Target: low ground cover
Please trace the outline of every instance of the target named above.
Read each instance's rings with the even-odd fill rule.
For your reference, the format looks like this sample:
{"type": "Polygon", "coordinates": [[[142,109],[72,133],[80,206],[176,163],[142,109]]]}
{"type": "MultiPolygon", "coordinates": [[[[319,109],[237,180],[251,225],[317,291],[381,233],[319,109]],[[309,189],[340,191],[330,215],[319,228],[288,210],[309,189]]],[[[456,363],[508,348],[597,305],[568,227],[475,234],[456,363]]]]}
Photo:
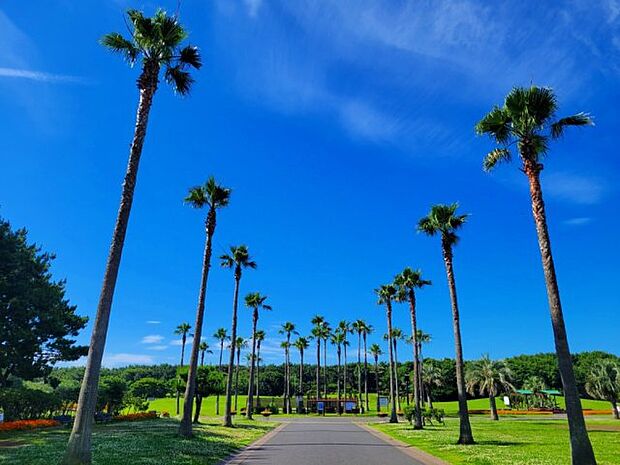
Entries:
{"type": "MultiPolygon", "coordinates": [[[[152,465],[156,464],[177,465],[208,465],[215,464],[238,449],[249,444],[263,435],[275,426],[274,422],[254,421],[256,422],[239,421],[235,428],[225,428],[214,422],[198,425],[195,429],[195,437],[190,440],[180,438],[177,434],[178,422],[170,419],[160,419],[135,422],[123,422],[98,425],[94,428],[93,445],[94,465],[152,465]]],[[[59,462],[65,450],[70,430],[66,428],[52,428],[39,431],[0,433],[0,464],[48,465],[59,462]]]]}
{"type": "MultiPolygon", "coordinates": [[[[384,423],[372,425],[377,429],[400,440],[412,445],[455,465],[570,465],[568,428],[566,420],[512,418],[507,416],[498,422],[476,416],[471,418],[473,431],[477,444],[473,446],[460,446],[455,444],[458,437],[458,418],[447,418],[445,426],[430,426],[421,431],[414,431],[411,425],[405,423],[393,424],[384,423]]],[[[608,419],[590,418],[586,422],[599,465],[617,465],[620,461],[620,422],[608,419]]]]}

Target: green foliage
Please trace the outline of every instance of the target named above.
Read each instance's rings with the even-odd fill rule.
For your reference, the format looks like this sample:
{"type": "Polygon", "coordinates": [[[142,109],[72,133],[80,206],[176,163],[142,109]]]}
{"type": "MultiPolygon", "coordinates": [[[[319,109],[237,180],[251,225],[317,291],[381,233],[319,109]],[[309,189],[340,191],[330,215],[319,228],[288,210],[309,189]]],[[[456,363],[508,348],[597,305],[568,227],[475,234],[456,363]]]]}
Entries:
{"type": "Polygon", "coordinates": [[[129,387],[128,394],[134,397],[145,399],[151,397],[156,398],[165,397],[170,392],[169,387],[165,382],[151,377],[146,377],[133,382],[129,387]]]}
{"type": "Polygon", "coordinates": [[[101,411],[104,409],[110,414],[118,414],[122,409],[124,405],[125,396],[128,390],[128,384],[121,377],[115,376],[107,376],[101,378],[99,385],[97,401],[97,411],[101,411]]]}
{"type": "Polygon", "coordinates": [[[34,419],[50,416],[61,407],[61,401],[57,393],[53,392],[46,392],[41,390],[24,388],[8,388],[0,389],[0,407],[4,412],[6,421],[29,419],[34,419]]]}
{"type": "Polygon", "coordinates": [[[48,375],[53,364],[67,360],[76,360],[87,353],[87,346],[76,346],[74,337],[85,327],[87,319],[76,314],[76,307],[71,305],[65,297],[65,281],[53,281],[50,270],[54,255],[43,251],[35,244],[29,244],[27,240],[27,231],[23,229],[13,231],[9,223],[0,217],[0,348],[0,388],[8,386],[10,377],[19,377],[28,380],[48,375]]]}

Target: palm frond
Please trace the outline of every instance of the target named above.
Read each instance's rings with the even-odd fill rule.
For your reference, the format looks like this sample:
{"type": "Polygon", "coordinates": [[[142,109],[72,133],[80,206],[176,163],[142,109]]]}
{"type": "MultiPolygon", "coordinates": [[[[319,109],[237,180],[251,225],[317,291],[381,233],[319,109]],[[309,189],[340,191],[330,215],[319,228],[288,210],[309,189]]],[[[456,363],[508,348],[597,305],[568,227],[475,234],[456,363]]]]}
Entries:
{"type": "Polygon", "coordinates": [[[417,231],[432,236],[436,234],[438,230],[430,217],[425,217],[420,219],[417,226],[417,231]]]}
{"type": "Polygon", "coordinates": [[[140,51],[132,42],[126,39],[120,33],[110,33],[103,36],[100,40],[101,45],[102,45],[117,53],[121,53],[132,67],[135,63],[140,51]]]}
{"type": "Polygon", "coordinates": [[[184,198],[184,203],[190,205],[194,208],[202,208],[208,204],[207,198],[205,194],[204,190],[202,186],[197,186],[189,189],[189,194],[184,198]]]}
{"type": "Polygon", "coordinates": [[[582,112],[560,119],[559,120],[551,124],[551,134],[553,139],[560,138],[563,134],[565,127],[570,126],[579,126],[594,125],[593,118],[589,114],[582,112]]]}
{"type": "Polygon", "coordinates": [[[483,170],[487,172],[491,171],[498,163],[503,162],[509,162],[511,159],[511,155],[510,151],[506,148],[496,148],[490,152],[484,157],[483,162],[483,170]]]}
{"type": "Polygon", "coordinates": [[[175,92],[181,95],[187,95],[189,92],[194,81],[189,72],[183,70],[181,65],[174,66],[167,66],[165,73],[165,79],[168,84],[172,85],[175,92]]]}
{"type": "Polygon", "coordinates": [[[509,113],[504,109],[496,106],[476,124],[475,129],[476,133],[480,135],[487,134],[500,144],[506,144],[510,141],[511,133],[511,118],[509,113]]]}
{"type": "Polygon", "coordinates": [[[179,59],[178,57],[179,62],[185,65],[194,67],[196,69],[200,69],[202,65],[201,57],[197,47],[189,45],[180,50],[179,59]]]}

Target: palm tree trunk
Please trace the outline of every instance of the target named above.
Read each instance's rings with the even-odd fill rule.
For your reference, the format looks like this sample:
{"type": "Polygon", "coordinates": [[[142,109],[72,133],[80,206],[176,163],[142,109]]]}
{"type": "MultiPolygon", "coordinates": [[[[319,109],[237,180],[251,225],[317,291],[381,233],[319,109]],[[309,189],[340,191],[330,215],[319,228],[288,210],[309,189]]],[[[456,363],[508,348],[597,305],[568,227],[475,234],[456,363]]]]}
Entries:
{"type": "Polygon", "coordinates": [[[442,238],[442,250],[446,271],[450,294],[453,319],[453,328],[455,343],[455,358],[457,389],[459,408],[460,432],[458,444],[475,444],[469,418],[464,377],[464,367],[460,326],[460,319],[452,259],[453,259],[452,249],[451,245],[446,238],[442,238]]]}
{"type": "Polygon", "coordinates": [[[364,350],[364,383],[365,403],[365,407],[366,411],[369,411],[369,406],[368,383],[368,371],[367,348],[367,334],[365,333],[363,334],[364,350]]]}
{"type": "Polygon", "coordinates": [[[235,386],[234,409],[235,411],[238,415],[238,389],[239,379],[240,363],[240,359],[241,347],[236,347],[237,353],[236,359],[235,378],[235,386]]]}
{"type": "MultiPolygon", "coordinates": [[[[184,365],[184,356],[186,340],[186,333],[183,333],[182,340],[182,348],[180,362],[181,369],[184,365]]],[[[180,411],[180,395],[179,384],[177,381],[176,398],[176,415],[179,415],[180,411]]]]}
{"type": "Polygon", "coordinates": [[[304,349],[300,350],[300,360],[299,381],[299,392],[301,397],[303,398],[304,394],[303,384],[304,364],[303,356],[304,356],[303,350],[304,349]]]}
{"type": "Polygon", "coordinates": [[[358,358],[357,365],[358,390],[358,405],[361,412],[362,409],[362,395],[361,372],[361,332],[358,332],[358,341],[357,360],[358,358]]]}
{"type": "Polygon", "coordinates": [[[399,388],[398,367],[397,344],[396,338],[393,339],[394,351],[394,379],[395,393],[397,401],[398,411],[402,410],[401,409],[400,400],[399,388]]]}
{"type": "Polygon", "coordinates": [[[380,412],[380,400],[379,395],[380,397],[379,386],[379,379],[378,362],[378,358],[379,357],[375,358],[375,371],[376,397],[377,395],[376,406],[377,412],[380,412]]]}
{"type": "MultiPolygon", "coordinates": [[[[327,360],[326,362],[327,354],[327,338],[324,339],[323,354],[323,379],[324,395],[326,399],[328,397],[327,380],[327,360]]],[[[325,408],[322,413],[325,414],[325,408]]]]}
{"type": "MultiPolygon", "coordinates": [[[[194,330],[194,335],[188,373],[188,378],[184,398],[184,406],[183,415],[179,429],[179,434],[184,437],[192,437],[192,407],[194,398],[196,383],[196,375],[198,364],[199,347],[201,342],[207,287],[212,249],[212,238],[215,230],[216,222],[215,208],[211,207],[208,213],[205,225],[206,229],[206,239],[203,257],[203,263],[198,305],[194,330]]],[[[203,365],[204,363],[204,351],[203,353],[203,365]]]]}
{"type": "Polygon", "coordinates": [[[618,410],[618,408],[616,400],[612,400],[611,402],[612,406],[612,411],[613,415],[616,420],[620,420],[620,413],[618,410]]]}
{"type": "Polygon", "coordinates": [[[237,320],[238,298],[241,274],[238,268],[235,272],[235,286],[233,302],[233,309],[231,329],[231,339],[229,360],[227,378],[224,426],[231,427],[233,426],[231,413],[232,409],[232,388],[233,376],[236,339],[237,335],[237,320]]]}
{"type": "Polygon", "coordinates": [[[347,398],[347,348],[346,337],[346,333],[345,331],[344,345],[343,343],[344,349],[344,358],[343,389],[345,401],[347,398]]]}
{"type": "Polygon", "coordinates": [[[256,369],[256,387],[255,385],[256,393],[256,404],[259,408],[261,406],[260,399],[260,353],[261,343],[262,342],[258,341],[257,346],[256,369]]]}
{"type": "Polygon", "coordinates": [[[337,350],[337,357],[338,361],[337,368],[337,414],[340,415],[342,414],[340,406],[341,406],[341,381],[340,377],[341,367],[341,347],[342,346],[338,345],[337,350]]]}
{"type": "Polygon", "coordinates": [[[542,165],[525,161],[524,170],[529,180],[533,216],[535,222],[544,273],[559,368],[564,391],[571,444],[572,461],[573,465],[595,465],[596,461],[586,427],[572,362],[560,298],[559,290],[549,236],[542,190],[539,177],[542,165]]]}
{"type": "MultiPolygon", "coordinates": [[[[220,341],[220,349],[219,362],[218,371],[222,372],[222,360],[224,343],[224,339],[223,339],[221,340],[220,341]]],[[[216,415],[219,416],[220,414],[220,396],[219,391],[216,396],[216,415]]]]}
{"type": "Polygon", "coordinates": [[[495,421],[499,420],[498,412],[497,411],[496,400],[494,395],[489,395],[490,408],[491,412],[491,419],[495,421]]]}
{"type": "Polygon", "coordinates": [[[321,396],[319,395],[321,394],[320,389],[320,346],[321,342],[319,337],[317,337],[317,355],[316,376],[316,397],[317,405],[316,403],[317,412],[318,414],[318,401],[321,396]]]}
{"type": "Polygon", "coordinates": [[[417,330],[416,300],[415,291],[410,288],[409,293],[410,314],[412,333],[414,354],[414,403],[415,407],[414,422],[414,429],[423,429],[421,410],[421,391],[420,387],[421,381],[419,353],[418,349],[417,330]]]}
{"type": "Polygon", "coordinates": [[[425,388],[423,380],[424,363],[422,351],[422,343],[419,341],[417,344],[418,357],[418,361],[419,373],[418,378],[420,394],[419,396],[423,405],[424,402],[425,392],[425,388]]]}
{"type": "MultiPolygon", "coordinates": [[[[396,400],[394,386],[394,358],[392,342],[388,339],[389,355],[389,371],[390,369],[389,378],[390,386],[389,393],[390,391],[391,410],[389,423],[398,423],[397,413],[396,400]]],[[[386,303],[386,307],[387,309],[386,313],[389,339],[391,338],[392,330],[392,309],[391,302],[389,299],[386,303]]]]}
{"type": "Polygon", "coordinates": [[[254,309],[253,317],[252,340],[252,351],[250,368],[248,388],[248,395],[247,400],[246,415],[247,419],[251,420],[253,415],[254,404],[253,403],[254,381],[254,371],[256,356],[256,336],[258,316],[258,310],[254,309]]]}
{"type": "Polygon", "coordinates": [[[286,364],[286,375],[285,379],[286,383],[285,402],[285,411],[288,415],[291,413],[290,390],[290,384],[291,384],[290,380],[291,376],[290,363],[290,332],[287,336],[287,343],[285,360],[286,364]]]}
{"type": "Polygon", "coordinates": [[[200,366],[204,366],[204,363],[205,351],[202,351],[201,355],[201,359],[200,366]]]}
{"type": "Polygon", "coordinates": [[[195,399],[196,397],[195,406],[195,410],[194,414],[193,423],[199,423],[199,419],[201,411],[202,400],[202,396],[198,394],[196,394],[195,399]]]}
{"type": "Polygon", "coordinates": [[[96,404],[99,379],[103,354],[105,346],[114,292],[121,260],[124,242],[132,205],[140,159],[147,130],[149,114],[158,83],[159,64],[147,59],[138,82],[139,98],[134,134],[131,146],[128,164],[122,188],[121,199],[105,270],[104,277],[91,338],[85,371],[81,386],[74,423],[63,460],[63,465],[83,465],[90,464],[92,459],[91,446],[92,427],[96,404]]]}

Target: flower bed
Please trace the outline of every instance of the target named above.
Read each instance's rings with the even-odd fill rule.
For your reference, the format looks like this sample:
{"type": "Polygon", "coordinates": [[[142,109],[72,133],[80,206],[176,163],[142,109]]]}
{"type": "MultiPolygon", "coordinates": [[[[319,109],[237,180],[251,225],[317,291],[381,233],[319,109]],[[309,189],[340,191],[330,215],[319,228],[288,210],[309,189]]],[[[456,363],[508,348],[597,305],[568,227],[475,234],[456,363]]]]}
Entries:
{"type": "Polygon", "coordinates": [[[47,419],[39,419],[35,420],[20,420],[2,423],[0,423],[0,431],[15,431],[28,430],[42,428],[53,427],[61,425],[59,421],[47,419]]]}
{"type": "Polygon", "coordinates": [[[140,412],[138,413],[134,413],[122,415],[118,415],[113,418],[114,421],[138,421],[154,419],[158,418],[157,412],[140,412]]]}
{"type": "MultiPolygon", "coordinates": [[[[542,409],[522,410],[514,410],[498,409],[497,412],[500,415],[550,415],[555,414],[553,410],[542,409]]],[[[468,410],[468,413],[474,415],[481,414],[488,415],[492,412],[488,409],[480,409],[476,410],[468,410]]]]}

